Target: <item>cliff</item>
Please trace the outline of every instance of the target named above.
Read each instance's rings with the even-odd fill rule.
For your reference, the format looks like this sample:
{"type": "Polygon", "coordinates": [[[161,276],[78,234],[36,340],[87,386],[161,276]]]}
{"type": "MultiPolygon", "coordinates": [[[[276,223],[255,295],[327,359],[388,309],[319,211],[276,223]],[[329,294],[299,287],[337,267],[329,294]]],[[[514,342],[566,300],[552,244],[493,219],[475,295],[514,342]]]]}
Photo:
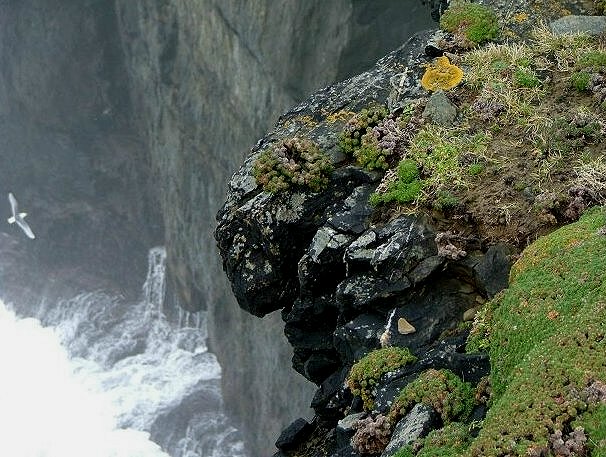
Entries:
{"type": "Polygon", "coordinates": [[[171,287],[181,305],[189,310],[208,309],[210,346],[223,368],[223,394],[227,409],[241,427],[252,455],[262,455],[270,452],[272,438],[284,425],[298,415],[307,414],[311,384],[288,368],[292,352],[284,337],[279,313],[274,314],[261,321],[239,309],[223,274],[213,239],[214,216],[223,200],[227,181],[252,144],[284,110],[323,85],[351,74],[354,65],[373,60],[400,43],[414,31],[432,24],[428,12],[420,3],[411,7],[399,7],[392,2],[312,1],[262,1],[250,2],[222,1],[170,2],[155,0],[117,0],[116,9],[133,111],[132,120],[143,137],[152,163],[155,189],[161,205],[171,287]]]}
{"type": "Polygon", "coordinates": [[[0,60],[0,140],[4,162],[0,172],[2,194],[15,193],[38,239],[26,244],[10,226],[0,239],[0,251],[11,267],[0,270],[5,299],[28,304],[20,312],[32,316],[41,300],[105,287],[138,298],[150,247],[166,244],[169,257],[170,301],[191,310],[208,309],[210,322],[210,343],[222,364],[226,407],[243,427],[252,455],[262,455],[270,450],[272,438],[292,418],[307,411],[308,382],[287,368],[292,353],[284,338],[279,316],[261,321],[239,310],[223,275],[212,236],[214,216],[223,198],[226,183],[250,146],[284,110],[323,85],[348,76],[405,40],[412,32],[432,24],[425,6],[401,7],[389,1],[271,1],[249,2],[223,1],[170,2],[162,1],[55,1],[29,0],[0,2],[0,60]],[[277,385],[291,387],[280,403],[272,397],[277,385]],[[242,397],[241,393],[255,390],[255,396],[242,397]],[[274,373],[269,383],[266,373],[274,373]]]}
{"type": "MultiPolygon", "coordinates": [[[[585,404],[586,415],[550,416],[545,423],[528,419],[532,406],[518,411],[519,419],[494,425],[502,409],[488,410],[485,399],[515,398],[516,391],[503,394],[490,367],[500,363],[508,339],[505,317],[495,324],[506,335],[492,340],[491,325],[477,317],[473,332],[489,336],[485,342],[466,351],[469,322],[481,310],[497,308],[499,293],[508,286],[510,268],[530,241],[578,218],[585,209],[605,200],[603,175],[605,50],[600,40],[566,33],[580,31],[604,33],[603,18],[569,17],[541,27],[538,20],[591,11],[593,4],[525,2],[514,15],[495,0],[496,17],[482,10],[465,11],[449,33],[429,32],[418,34],[367,72],[322,90],[292,109],[257,143],[231,180],[227,200],[219,212],[216,236],[223,264],[240,307],[259,317],[281,310],[286,337],[293,348],[292,368],[319,386],[310,402],[316,414],[312,422],[296,421],[278,438],[279,455],[439,455],[498,455],[574,455],[560,452],[594,452],[588,442],[603,432],[577,431],[575,420],[593,421],[603,397],[585,404]],[[467,30],[471,14],[482,17],[481,37],[467,30]],[[512,439],[504,444],[494,438],[494,433],[509,434],[512,439]],[[498,37],[502,39],[500,46],[478,44],[498,37]],[[531,423],[524,433],[517,429],[517,422],[531,423]]],[[[576,379],[575,392],[602,388],[594,365],[588,379],[576,379]]],[[[547,319],[556,320],[562,312],[556,304],[547,319]]],[[[603,221],[591,222],[594,231],[603,221]]],[[[569,406],[569,394],[560,403],[569,406]]]]}

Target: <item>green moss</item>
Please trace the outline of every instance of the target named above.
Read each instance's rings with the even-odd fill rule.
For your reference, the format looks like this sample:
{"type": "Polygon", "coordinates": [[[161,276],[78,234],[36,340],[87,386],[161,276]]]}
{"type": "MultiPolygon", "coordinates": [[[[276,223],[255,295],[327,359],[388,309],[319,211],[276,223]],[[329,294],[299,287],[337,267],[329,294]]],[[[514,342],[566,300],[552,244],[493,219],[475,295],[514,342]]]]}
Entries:
{"type": "Polygon", "coordinates": [[[600,404],[593,407],[579,419],[572,423],[572,427],[575,428],[579,426],[584,428],[585,432],[591,439],[589,442],[589,446],[592,456],[606,456],[606,404],[600,404]]]}
{"type": "Polygon", "coordinates": [[[588,87],[590,79],[590,74],[586,71],[579,71],[571,74],[571,83],[572,87],[579,91],[584,91],[588,90],[588,87]]]}
{"type": "Polygon", "coordinates": [[[480,163],[473,163],[468,167],[467,171],[469,175],[473,176],[477,176],[483,173],[485,169],[484,165],[480,163]]]}
{"type": "Polygon", "coordinates": [[[448,424],[443,428],[431,431],[426,438],[422,441],[423,446],[416,457],[460,457],[469,446],[472,440],[469,429],[469,425],[458,422],[453,422],[448,424]]]}
{"type": "Polygon", "coordinates": [[[578,59],[576,63],[577,68],[581,69],[588,68],[593,68],[597,69],[606,66],[606,52],[600,51],[591,51],[581,55],[578,59]]]}
{"type": "Polygon", "coordinates": [[[252,172],[258,185],[262,186],[264,190],[273,193],[278,193],[297,187],[310,190],[314,192],[319,192],[327,187],[330,174],[333,168],[329,158],[316,144],[309,140],[298,138],[290,138],[262,152],[254,164],[252,172]]]}
{"type": "Polygon", "coordinates": [[[417,360],[407,348],[393,347],[388,347],[372,351],[352,366],[347,380],[347,384],[354,395],[358,395],[362,398],[365,410],[372,410],[374,407],[374,396],[373,392],[376,385],[382,376],[387,373],[395,370],[409,363],[413,363],[417,360]]]}
{"type": "Polygon", "coordinates": [[[433,207],[438,210],[444,212],[453,210],[457,208],[461,203],[458,198],[451,193],[447,191],[443,191],[438,194],[436,199],[433,202],[433,207]]]}
{"type": "Polygon", "coordinates": [[[606,238],[596,231],[606,223],[605,211],[598,208],[588,212],[577,222],[539,239],[526,249],[511,271],[509,288],[491,302],[489,314],[480,318],[484,337],[488,340],[491,365],[492,406],[489,410],[478,438],[472,443],[468,456],[525,456],[530,449],[547,448],[550,434],[557,430],[565,430],[574,420],[583,420],[587,405],[574,392],[583,388],[592,379],[604,381],[604,355],[606,347],[606,238]]]}
{"type": "Polygon", "coordinates": [[[493,10],[482,5],[471,3],[467,1],[455,1],[451,3],[449,7],[440,18],[440,25],[443,30],[454,33],[459,33],[465,36],[468,40],[474,44],[480,44],[487,41],[493,40],[499,35],[499,29],[497,17],[493,10]]]}
{"type": "Polygon", "coordinates": [[[394,457],[414,457],[415,455],[411,446],[406,446],[404,447],[399,449],[393,456],[394,457]]]}
{"type": "Polygon", "coordinates": [[[416,380],[405,386],[393,402],[389,415],[390,419],[395,422],[404,415],[417,403],[422,403],[433,407],[440,415],[443,421],[447,423],[459,418],[465,419],[472,410],[474,403],[474,391],[470,384],[464,382],[456,375],[448,370],[440,370],[430,369],[423,372],[416,380]]]}
{"type": "Polygon", "coordinates": [[[517,85],[521,87],[532,88],[537,87],[541,85],[541,81],[533,70],[529,68],[523,67],[518,67],[514,73],[514,80],[517,85]]]}
{"type": "Polygon", "coordinates": [[[383,193],[373,193],[370,198],[370,203],[374,206],[381,204],[395,202],[401,204],[411,203],[418,199],[423,189],[423,183],[419,178],[420,172],[418,167],[414,160],[406,159],[400,162],[398,166],[398,177],[396,181],[389,186],[387,191],[383,193]]]}

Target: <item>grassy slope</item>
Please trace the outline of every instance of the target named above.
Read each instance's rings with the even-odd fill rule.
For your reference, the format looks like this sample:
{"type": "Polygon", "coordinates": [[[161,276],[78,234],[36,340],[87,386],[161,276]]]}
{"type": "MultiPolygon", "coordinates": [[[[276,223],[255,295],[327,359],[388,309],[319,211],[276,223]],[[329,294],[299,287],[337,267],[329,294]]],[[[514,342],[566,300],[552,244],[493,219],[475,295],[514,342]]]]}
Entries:
{"type": "MultiPolygon", "coordinates": [[[[540,448],[547,445],[549,434],[557,430],[568,431],[574,420],[589,422],[595,416],[604,415],[603,408],[582,401],[577,393],[594,381],[606,382],[606,244],[606,236],[597,232],[606,222],[605,210],[595,209],[590,211],[576,223],[564,227],[538,240],[526,249],[512,270],[510,287],[490,304],[489,312],[485,314],[482,335],[476,333],[475,338],[488,337],[492,367],[493,403],[479,435],[469,450],[469,454],[475,456],[528,455],[529,450],[540,448]]],[[[606,447],[603,442],[606,424],[596,427],[589,439],[595,448],[593,455],[602,455],[606,447]]]]}

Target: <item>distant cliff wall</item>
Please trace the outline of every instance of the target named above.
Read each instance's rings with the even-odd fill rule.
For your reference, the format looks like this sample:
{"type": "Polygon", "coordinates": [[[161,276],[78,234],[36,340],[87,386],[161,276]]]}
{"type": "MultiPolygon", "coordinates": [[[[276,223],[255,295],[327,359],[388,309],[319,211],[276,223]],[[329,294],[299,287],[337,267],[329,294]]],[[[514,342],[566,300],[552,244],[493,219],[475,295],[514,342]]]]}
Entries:
{"type": "Polygon", "coordinates": [[[0,1],[0,198],[2,214],[8,211],[7,192],[14,192],[37,237],[32,243],[14,226],[3,225],[0,240],[0,254],[5,261],[17,260],[11,268],[1,272],[3,298],[31,306],[39,304],[41,292],[48,301],[54,296],[95,289],[108,287],[138,294],[147,266],[147,249],[163,240],[160,215],[153,188],[149,186],[149,161],[141,139],[132,127],[127,83],[113,2],[70,0],[0,1]]]}
{"type": "Polygon", "coordinates": [[[429,13],[421,6],[394,8],[389,2],[262,0],[251,2],[211,0],[169,2],[157,0],[117,0],[116,5],[136,120],[149,148],[161,201],[173,290],[177,291],[183,306],[189,310],[209,309],[210,344],[222,364],[224,396],[228,410],[238,418],[254,455],[268,454],[278,430],[290,420],[307,410],[312,386],[290,369],[291,350],[285,340],[280,316],[270,316],[262,321],[241,311],[233,298],[221,267],[212,234],[215,214],[224,198],[228,180],[257,138],[272,125],[281,113],[316,89],[350,73],[362,61],[372,61],[399,44],[415,29],[430,24],[429,13]],[[279,391],[289,398],[269,398],[279,391]],[[397,23],[399,27],[385,27],[386,23],[397,23]]]}

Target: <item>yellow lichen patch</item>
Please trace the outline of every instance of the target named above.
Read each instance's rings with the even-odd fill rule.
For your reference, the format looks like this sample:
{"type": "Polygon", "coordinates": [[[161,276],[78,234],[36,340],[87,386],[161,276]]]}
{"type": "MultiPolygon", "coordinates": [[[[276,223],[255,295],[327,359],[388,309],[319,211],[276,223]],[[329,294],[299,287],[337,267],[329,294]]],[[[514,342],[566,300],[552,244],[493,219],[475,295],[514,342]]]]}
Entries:
{"type": "Polygon", "coordinates": [[[343,110],[339,110],[341,111],[334,112],[327,115],[326,116],[326,121],[331,124],[335,123],[336,122],[346,122],[350,120],[356,113],[355,113],[351,111],[343,110]]]}
{"type": "Polygon", "coordinates": [[[428,66],[422,78],[421,83],[424,88],[431,91],[442,90],[447,90],[451,89],[457,85],[462,81],[463,75],[462,69],[450,63],[448,57],[444,56],[437,58],[434,64],[428,66]]]}
{"type": "Polygon", "coordinates": [[[515,14],[514,14],[513,18],[515,22],[520,23],[525,22],[529,19],[529,15],[527,13],[523,12],[519,12],[515,14]]]}

